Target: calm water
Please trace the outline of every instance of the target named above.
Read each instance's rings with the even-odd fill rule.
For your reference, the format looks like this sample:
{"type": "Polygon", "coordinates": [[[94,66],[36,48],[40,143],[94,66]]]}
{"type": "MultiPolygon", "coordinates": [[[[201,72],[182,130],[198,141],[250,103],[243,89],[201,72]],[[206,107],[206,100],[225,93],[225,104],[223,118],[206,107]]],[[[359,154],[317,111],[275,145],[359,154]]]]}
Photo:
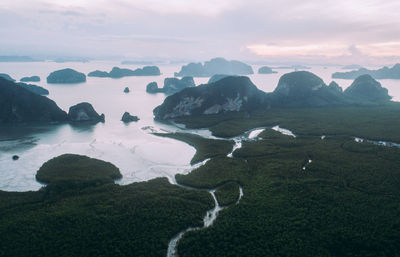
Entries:
{"type": "MultiPolygon", "coordinates": [[[[88,78],[86,83],[70,85],[52,85],[45,82],[47,75],[55,70],[69,67],[85,73],[98,69],[109,71],[113,66],[126,67],[134,69],[138,66],[107,62],[73,63],[61,63],[45,62],[41,63],[0,63],[0,73],[6,73],[18,80],[25,76],[39,75],[43,81],[35,83],[46,88],[50,91],[49,98],[53,99],[61,108],[67,111],[69,107],[83,101],[90,102],[99,113],[104,113],[106,117],[106,122],[91,126],[52,125],[48,126],[12,126],[0,127],[0,190],[13,191],[38,190],[42,185],[35,181],[35,173],[45,161],[64,153],[72,153],[81,154],[111,162],[120,168],[123,178],[119,183],[124,184],[165,176],[170,178],[177,173],[183,173],[190,170],[190,161],[195,152],[193,148],[181,142],[170,139],[157,137],[150,134],[149,126],[157,130],[176,130],[176,128],[154,122],[152,110],[164,101],[165,96],[161,94],[152,95],[145,92],[146,85],[152,81],[156,81],[161,87],[165,77],[172,77],[174,72],[179,70],[180,66],[159,66],[163,76],[151,77],[127,77],[119,79],[101,78],[88,78]],[[138,116],[141,120],[126,125],[120,121],[122,114],[126,111],[138,116]],[[19,155],[20,159],[13,162],[11,157],[15,154],[19,155]],[[129,87],[131,92],[127,94],[122,93],[125,87],[129,87]]],[[[280,76],[293,70],[278,70],[279,74],[260,75],[256,74],[249,77],[258,88],[267,92],[273,91],[277,84],[280,76]]],[[[381,80],[382,85],[387,88],[396,101],[400,101],[400,81],[390,80],[381,80]]],[[[311,71],[323,78],[327,85],[331,80],[331,74],[341,69],[333,68],[314,67],[311,71]]],[[[351,80],[336,80],[344,89],[351,84],[351,80]]],[[[195,78],[196,85],[207,82],[208,78],[195,78]]],[[[252,66],[256,71],[259,66],[252,66]]]]}

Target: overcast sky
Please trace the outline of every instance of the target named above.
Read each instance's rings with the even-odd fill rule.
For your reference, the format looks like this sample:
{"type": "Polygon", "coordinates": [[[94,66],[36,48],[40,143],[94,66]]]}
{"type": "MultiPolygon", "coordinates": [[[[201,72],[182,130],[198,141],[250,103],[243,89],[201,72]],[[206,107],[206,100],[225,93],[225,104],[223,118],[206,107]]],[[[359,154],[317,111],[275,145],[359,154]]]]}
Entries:
{"type": "Polygon", "coordinates": [[[391,64],[400,61],[400,1],[396,0],[263,0],[140,0],[0,0],[0,55],[54,55],[92,57],[107,57],[118,56],[124,59],[144,60],[151,59],[205,60],[216,56],[249,61],[323,63],[360,63],[391,64]]]}

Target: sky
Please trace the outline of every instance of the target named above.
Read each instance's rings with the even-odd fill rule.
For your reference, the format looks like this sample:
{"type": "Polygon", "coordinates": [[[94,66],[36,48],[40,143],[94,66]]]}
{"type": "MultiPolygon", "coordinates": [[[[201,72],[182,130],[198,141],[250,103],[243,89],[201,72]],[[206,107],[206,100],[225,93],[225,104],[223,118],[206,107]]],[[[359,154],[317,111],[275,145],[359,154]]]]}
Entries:
{"type": "Polygon", "coordinates": [[[400,61],[400,0],[390,0],[268,0],[128,0],[0,0],[0,55],[60,56],[98,58],[117,58],[127,60],[168,60],[175,61],[184,60],[203,61],[218,56],[246,61],[266,63],[353,64],[392,64],[400,61]]]}

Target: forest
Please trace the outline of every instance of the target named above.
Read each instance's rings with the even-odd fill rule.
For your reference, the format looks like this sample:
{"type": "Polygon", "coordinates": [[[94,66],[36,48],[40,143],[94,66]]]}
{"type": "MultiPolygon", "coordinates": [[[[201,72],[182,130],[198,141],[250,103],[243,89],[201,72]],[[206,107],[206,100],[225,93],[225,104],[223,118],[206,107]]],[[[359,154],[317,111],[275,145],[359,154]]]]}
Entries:
{"type": "Polygon", "coordinates": [[[229,140],[208,139],[182,133],[162,135],[183,141],[195,147],[197,151],[191,163],[197,163],[210,158],[206,164],[188,174],[175,175],[177,183],[199,189],[195,190],[172,185],[164,178],[122,186],[112,182],[119,177],[114,165],[105,162],[96,176],[82,179],[76,170],[85,170],[100,164],[89,158],[69,168],[61,156],[50,161],[44,167],[46,178],[47,185],[37,192],[0,192],[0,256],[165,256],[169,240],[179,232],[189,227],[202,226],[202,218],[215,204],[206,189],[217,188],[216,195],[221,205],[225,207],[211,227],[189,232],[178,242],[178,256],[389,256],[397,256],[400,251],[400,148],[386,147],[367,142],[357,143],[354,137],[400,143],[399,104],[379,107],[324,108],[266,111],[218,116],[199,117],[189,121],[179,120],[192,127],[208,127],[215,135],[229,140]],[[232,158],[225,157],[234,144],[230,138],[255,127],[267,127],[255,140],[243,141],[243,147],[235,151],[232,158]],[[290,129],[297,137],[287,136],[271,129],[275,125],[290,129]],[[58,177],[58,167],[71,171],[71,176],[58,177]],[[244,196],[237,205],[239,185],[243,188],[244,196]]]}

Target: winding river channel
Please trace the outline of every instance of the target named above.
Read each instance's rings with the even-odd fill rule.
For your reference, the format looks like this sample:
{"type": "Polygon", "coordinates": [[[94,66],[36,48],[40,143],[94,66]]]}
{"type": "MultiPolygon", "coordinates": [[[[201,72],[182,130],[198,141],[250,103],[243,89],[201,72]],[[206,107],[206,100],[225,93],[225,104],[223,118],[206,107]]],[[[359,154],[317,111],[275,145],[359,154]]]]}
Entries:
{"type": "MultiPolygon", "coordinates": [[[[203,219],[203,227],[190,227],[180,232],[171,239],[168,246],[167,257],[177,257],[177,247],[179,242],[187,232],[203,229],[212,226],[216,220],[219,212],[225,208],[229,208],[229,206],[223,207],[219,205],[215,192],[217,188],[214,188],[207,191],[211,194],[214,201],[214,207],[206,212],[206,214],[203,219]]],[[[233,140],[234,144],[232,150],[226,156],[233,159],[234,152],[242,147],[244,141],[255,141],[262,138],[258,137],[265,129],[272,129],[279,132],[284,135],[293,137],[297,137],[293,132],[287,129],[279,127],[279,125],[269,128],[265,127],[257,128],[248,131],[237,137],[225,139],[226,140],[233,140]]],[[[391,147],[400,147],[400,144],[383,141],[376,141],[363,139],[358,137],[354,137],[354,140],[359,143],[366,142],[382,146],[391,147]]],[[[220,139],[224,139],[212,136],[210,131],[204,130],[190,131],[178,126],[181,132],[196,134],[205,138],[220,139]]],[[[177,183],[174,177],[168,176],[170,183],[182,187],[193,190],[202,190],[177,183]]],[[[190,172],[206,164],[210,159],[203,160],[204,161],[191,166],[190,172]]],[[[236,203],[238,205],[244,194],[242,186],[239,184],[239,195],[236,203]]],[[[302,167],[302,171],[306,171],[308,165],[314,161],[309,157],[302,167]]],[[[320,140],[324,140],[327,136],[322,135],[320,140]]]]}
{"type": "MultiPolygon", "coordinates": [[[[203,219],[203,227],[190,227],[180,232],[171,239],[168,246],[167,257],[173,257],[177,256],[177,247],[179,242],[185,234],[191,231],[203,229],[212,226],[217,218],[219,212],[225,208],[229,208],[229,206],[225,207],[220,206],[217,198],[215,192],[217,188],[214,188],[207,191],[211,194],[214,201],[214,205],[213,209],[207,211],[203,219]]],[[[232,158],[234,152],[242,147],[242,142],[246,140],[257,140],[260,133],[264,131],[267,128],[256,128],[246,132],[239,136],[224,140],[233,140],[235,143],[231,151],[227,155],[227,157],[232,158]]],[[[173,178],[169,177],[170,183],[181,187],[193,190],[202,190],[197,188],[189,187],[178,183],[173,176],[173,178]]],[[[244,194],[243,189],[241,185],[239,185],[239,195],[236,203],[238,205],[244,194]]],[[[193,165],[191,170],[196,169],[206,164],[210,159],[206,159],[206,160],[200,163],[193,165]]],[[[194,133],[207,138],[216,138],[210,134],[212,133],[194,133]]]]}

